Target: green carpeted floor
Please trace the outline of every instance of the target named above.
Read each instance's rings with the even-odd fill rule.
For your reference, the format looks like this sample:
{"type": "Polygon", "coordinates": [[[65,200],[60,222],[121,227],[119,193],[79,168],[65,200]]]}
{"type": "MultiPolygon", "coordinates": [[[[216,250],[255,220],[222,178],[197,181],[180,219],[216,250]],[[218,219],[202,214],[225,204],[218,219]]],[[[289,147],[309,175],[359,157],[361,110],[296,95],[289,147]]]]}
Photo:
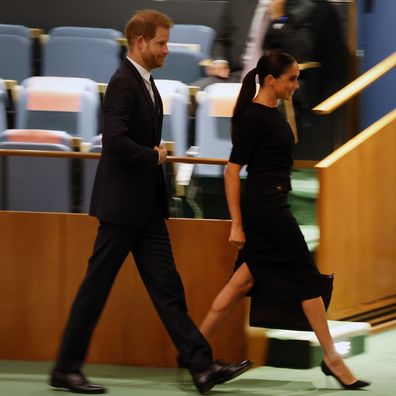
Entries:
{"type": "MultiPolygon", "coordinates": [[[[268,367],[260,367],[249,371],[242,376],[229,383],[215,387],[211,394],[216,395],[229,396],[240,395],[287,396],[296,395],[300,396],[333,395],[341,396],[346,395],[351,395],[350,391],[343,391],[333,379],[328,379],[321,373],[319,367],[307,370],[293,370],[268,367]]],[[[190,380],[189,374],[185,371],[180,372],[176,369],[143,368],[123,366],[95,365],[87,365],[85,371],[91,378],[108,388],[111,395],[118,396],[177,396],[198,395],[190,380]]],[[[392,396],[396,394],[396,329],[369,336],[366,345],[366,353],[346,359],[348,363],[355,373],[363,379],[372,381],[372,385],[364,390],[360,391],[362,395],[392,396]]],[[[51,389],[47,384],[47,375],[52,362],[0,361],[0,396],[60,396],[66,393],[51,389]]]]}

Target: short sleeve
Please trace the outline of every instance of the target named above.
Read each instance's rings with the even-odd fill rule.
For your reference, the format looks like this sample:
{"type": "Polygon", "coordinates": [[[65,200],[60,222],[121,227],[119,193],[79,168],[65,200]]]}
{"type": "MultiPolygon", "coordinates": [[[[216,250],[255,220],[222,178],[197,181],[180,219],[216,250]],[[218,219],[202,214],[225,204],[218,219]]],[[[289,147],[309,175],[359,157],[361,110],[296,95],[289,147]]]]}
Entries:
{"type": "Polygon", "coordinates": [[[236,124],[236,136],[235,134],[232,150],[230,156],[229,161],[236,164],[243,165],[248,164],[250,158],[258,144],[263,132],[262,122],[260,122],[259,117],[256,117],[254,113],[245,113],[241,120],[236,124]]]}

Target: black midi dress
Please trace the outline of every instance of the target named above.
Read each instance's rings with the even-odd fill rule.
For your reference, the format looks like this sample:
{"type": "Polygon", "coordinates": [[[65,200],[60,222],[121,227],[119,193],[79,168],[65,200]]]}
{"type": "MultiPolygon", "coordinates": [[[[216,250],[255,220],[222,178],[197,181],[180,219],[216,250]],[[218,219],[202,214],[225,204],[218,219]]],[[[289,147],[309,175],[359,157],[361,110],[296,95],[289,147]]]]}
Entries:
{"type": "Polygon", "coordinates": [[[233,147],[229,161],[241,165],[247,164],[247,179],[241,194],[241,209],[246,241],[243,249],[239,251],[234,270],[246,263],[255,280],[255,284],[251,294],[258,293],[267,295],[267,300],[282,301],[300,301],[321,296],[320,274],[315,264],[299,227],[289,208],[288,201],[288,193],[291,189],[290,177],[292,164],[292,149],[294,140],[291,128],[277,108],[272,108],[256,103],[251,103],[237,124],[236,135],[233,140],[233,147]]]}

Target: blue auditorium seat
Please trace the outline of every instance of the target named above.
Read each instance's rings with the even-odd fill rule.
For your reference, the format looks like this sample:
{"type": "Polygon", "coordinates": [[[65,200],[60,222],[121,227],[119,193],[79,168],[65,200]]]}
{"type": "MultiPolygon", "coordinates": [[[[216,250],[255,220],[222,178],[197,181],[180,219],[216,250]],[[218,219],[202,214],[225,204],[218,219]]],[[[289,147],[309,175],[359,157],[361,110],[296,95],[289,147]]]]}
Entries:
{"type": "Polygon", "coordinates": [[[32,75],[32,42],[30,34],[30,30],[26,27],[21,25],[10,25],[0,24],[0,78],[14,80],[20,82],[32,75]]]}
{"type": "MultiPolygon", "coordinates": [[[[71,169],[71,161],[67,158],[62,158],[18,156],[1,156],[3,166],[1,183],[2,193],[2,209],[20,211],[61,212],[69,212],[72,208],[71,169]]],[[[39,150],[62,151],[71,151],[72,137],[63,131],[33,130],[7,130],[0,133],[0,149],[11,150],[39,150]]]]}
{"type": "Polygon", "coordinates": [[[30,38],[31,36],[30,29],[25,26],[21,25],[5,24],[0,24],[0,34],[5,34],[16,35],[21,37],[30,38]]]}
{"type": "MultiPolygon", "coordinates": [[[[200,157],[227,159],[229,158],[232,146],[230,129],[231,127],[231,118],[236,101],[241,85],[240,83],[217,83],[209,86],[197,96],[198,106],[196,116],[196,144],[198,147],[200,157]]],[[[222,176],[224,172],[224,166],[218,165],[210,165],[198,164],[194,170],[195,174],[201,176],[222,176]]]]}
{"type": "Polygon", "coordinates": [[[0,132],[3,132],[6,128],[7,130],[7,116],[6,111],[8,100],[7,92],[6,87],[4,82],[0,77],[0,132]]]}
{"type": "Polygon", "coordinates": [[[184,46],[184,44],[188,45],[190,44],[198,46],[198,48],[196,48],[197,52],[201,52],[205,58],[211,58],[211,51],[216,32],[213,28],[204,25],[186,24],[175,24],[170,31],[170,36],[169,43],[171,47],[178,45],[184,46]]]}
{"type": "Polygon", "coordinates": [[[202,53],[187,49],[176,47],[173,48],[170,43],[169,47],[169,53],[165,59],[164,66],[153,70],[152,74],[155,79],[167,79],[180,81],[188,85],[199,79],[203,76],[201,67],[199,63],[206,58],[202,53]]]}
{"type": "Polygon", "coordinates": [[[37,129],[62,130],[74,136],[82,139],[88,141],[98,133],[98,116],[100,99],[96,83],[91,80],[82,78],[60,77],[32,77],[23,81],[16,107],[16,129],[37,129]]]}
{"type": "Polygon", "coordinates": [[[203,72],[199,62],[209,58],[212,45],[215,35],[215,31],[210,27],[204,25],[182,24],[176,24],[170,31],[170,39],[168,44],[169,52],[165,60],[164,66],[159,69],[154,69],[153,74],[154,78],[161,79],[177,80],[186,84],[190,84],[202,78],[203,72]]]}
{"type": "Polygon", "coordinates": [[[108,28],[85,27],[67,26],[61,26],[53,28],[49,32],[50,37],[83,37],[100,38],[104,38],[114,40],[123,37],[122,33],[114,29],[108,28]]]}
{"type": "Polygon", "coordinates": [[[162,133],[162,140],[171,141],[175,143],[175,151],[174,155],[181,156],[185,155],[187,149],[188,141],[187,131],[188,127],[188,116],[189,94],[188,86],[179,81],[156,79],[155,82],[162,98],[164,110],[164,115],[162,133]]]}
{"type": "Polygon", "coordinates": [[[45,44],[43,50],[43,75],[48,76],[56,76],[88,78],[98,83],[108,83],[112,75],[119,65],[121,60],[121,48],[117,40],[122,34],[112,29],[91,28],[77,27],[59,27],[50,31],[48,40],[45,44]]]}

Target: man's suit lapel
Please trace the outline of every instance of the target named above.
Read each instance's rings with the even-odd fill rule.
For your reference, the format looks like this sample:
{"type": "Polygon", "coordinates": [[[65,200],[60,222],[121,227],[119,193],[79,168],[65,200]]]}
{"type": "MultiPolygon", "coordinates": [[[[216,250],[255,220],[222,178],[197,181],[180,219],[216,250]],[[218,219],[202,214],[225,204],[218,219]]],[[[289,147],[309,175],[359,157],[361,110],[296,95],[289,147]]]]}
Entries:
{"type": "Polygon", "coordinates": [[[154,126],[155,140],[155,144],[158,145],[161,139],[162,119],[163,110],[161,97],[156,87],[154,85],[154,94],[159,104],[159,111],[156,109],[152,99],[144,81],[142,77],[138,71],[131,62],[125,58],[124,63],[129,70],[131,71],[138,82],[142,93],[144,97],[147,104],[147,107],[150,111],[152,119],[154,126]]]}

